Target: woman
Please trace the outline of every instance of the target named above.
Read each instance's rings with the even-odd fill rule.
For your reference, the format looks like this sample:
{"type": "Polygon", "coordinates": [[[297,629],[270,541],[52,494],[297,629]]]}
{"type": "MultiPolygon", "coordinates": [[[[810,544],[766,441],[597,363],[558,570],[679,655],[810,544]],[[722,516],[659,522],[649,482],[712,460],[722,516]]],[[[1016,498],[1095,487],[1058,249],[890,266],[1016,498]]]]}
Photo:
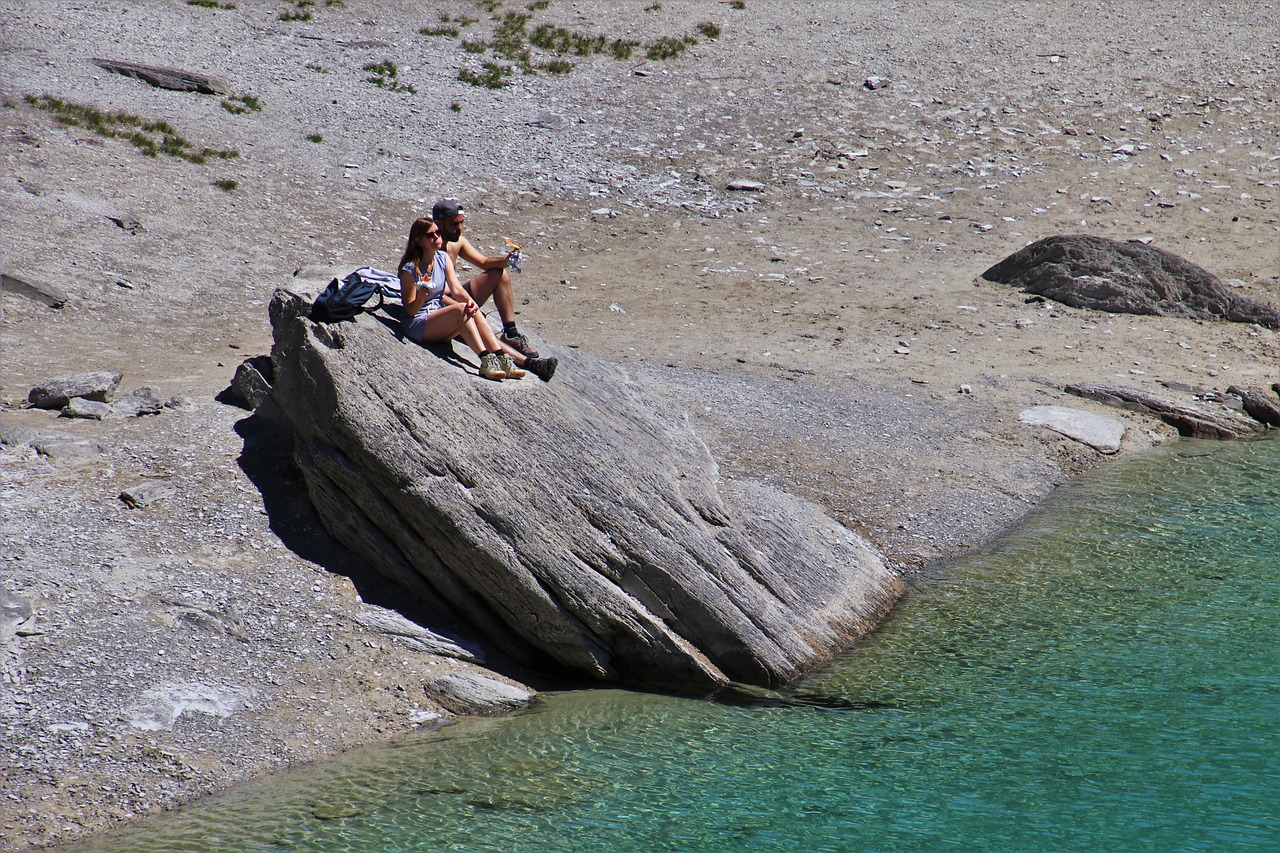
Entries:
{"type": "Polygon", "coordinates": [[[407,337],[422,344],[442,343],[459,336],[480,358],[480,376],[497,381],[507,378],[520,379],[529,371],[547,382],[553,377],[558,361],[554,358],[529,358],[512,348],[504,348],[474,301],[460,284],[448,255],[443,249],[442,237],[433,219],[423,217],[412,223],[406,248],[398,266],[403,308],[402,328],[407,337]]]}

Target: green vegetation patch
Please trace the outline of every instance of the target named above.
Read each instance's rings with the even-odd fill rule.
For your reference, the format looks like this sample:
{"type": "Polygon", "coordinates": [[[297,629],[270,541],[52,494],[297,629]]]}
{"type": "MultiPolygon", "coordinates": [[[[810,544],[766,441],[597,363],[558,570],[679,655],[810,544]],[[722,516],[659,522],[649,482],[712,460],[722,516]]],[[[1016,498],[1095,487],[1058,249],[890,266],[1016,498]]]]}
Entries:
{"type": "Polygon", "coordinates": [[[186,0],[187,4],[192,6],[215,9],[230,10],[236,9],[236,5],[232,3],[224,3],[217,0],[186,0]]]}
{"type": "Polygon", "coordinates": [[[81,127],[103,137],[128,140],[146,156],[155,157],[163,154],[203,165],[209,159],[234,159],[240,156],[238,151],[206,148],[196,150],[190,142],[181,137],[171,125],[163,121],[149,121],[140,117],[122,112],[108,113],[89,106],[71,103],[51,96],[37,96],[28,95],[25,99],[28,104],[51,113],[59,124],[65,127],[81,127]]]}
{"type": "MultiPolygon", "coordinates": [[[[495,25],[490,39],[462,39],[461,46],[468,54],[491,54],[491,59],[482,63],[481,70],[464,69],[459,72],[459,79],[472,85],[493,89],[504,88],[517,70],[524,74],[568,74],[575,66],[567,57],[587,57],[606,54],[618,61],[629,61],[637,49],[643,47],[646,59],[663,60],[679,57],[689,46],[698,44],[698,38],[692,35],[656,38],[644,43],[627,39],[610,39],[603,35],[578,32],[564,27],[544,23],[530,29],[534,14],[549,8],[551,0],[538,0],[527,4],[523,12],[505,9],[501,0],[472,0],[489,14],[495,25]],[[537,61],[534,50],[553,56],[545,61],[537,61]]],[[[440,27],[423,28],[420,33],[431,36],[457,36],[459,22],[442,13],[440,27]]],[[[705,38],[714,39],[720,36],[721,28],[710,21],[697,24],[696,31],[705,38]]],[[[644,11],[658,11],[662,4],[654,2],[644,11]]]]}
{"type": "Polygon", "coordinates": [[[213,185],[227,192],[231,192],[238,188],[238,182],[230,179],[221,179],[213,182],[213,185]]]}
{"type": "Polygon", "coordinates": [[[399,92],[416,93],[416,89],[410,84],[401,83],[398,79],[398,69],[391,60],[383,60],[382,62],[372,63],[363,66],[363,70],[372,74],[365,80],[387,90],[399,92]]]}
{"type": "Polygon", "coordinates": [[[482,62],[482,70],[478,72],[464,68],[459,73],[459,80],[474,86],[492,89],[500,89],[507,85],[506,78],[512,74],[513,70],[490,61],[482,62]]]}
{"type": "Polygon", "coordinates": [[[262,107],[261,103],[255,96],[249,95],[233,95],[222,101],[221,104],[222,108],[233,115],[238,115],[247,113],[261,111],[262,107]]]}

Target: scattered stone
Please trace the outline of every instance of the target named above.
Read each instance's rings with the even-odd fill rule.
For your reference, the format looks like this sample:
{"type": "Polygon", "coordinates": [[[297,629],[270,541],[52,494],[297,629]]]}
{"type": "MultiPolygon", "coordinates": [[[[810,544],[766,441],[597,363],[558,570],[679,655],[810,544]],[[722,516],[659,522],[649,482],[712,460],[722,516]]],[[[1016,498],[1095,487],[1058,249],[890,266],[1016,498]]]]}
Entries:
{"type": "Polygon", "coordinates": [[[416,726],[424,725],[442,720],[444,716],[438,712],[415,709],[409,712],[409,718],[411,723],[416,726]]]}
{"type": "Polygon", "coordinates": [[[231,91],[227,83],[219,78],[196,72],[190,72],[178,69],[97,58],[92,61],[102,69],[138,79],[155,87],[178,91],[187,91],[218,95],[228,95],[231,91]]]}
{"type": "Polygon", "coordinates": [[[55,285],[45,282],[31,280],[29,276],[20,277],[6,273],[0,275],[0,292],[24,297],[44,304],[48,307],[60,309],[65,306],[69,299],[67,293],[55,285]]]}
{"type": "Polygon", "coordinates": [[[261,355],[247,359],[238,366],[231,383],[232,398],[244,404],[249,410],[256,411],[270,397],[272,380],[274,375],[270,357],[261,355]]]}
{"type": "Polygon", "coordinates": [[[394,637],[412,648],[428,653],[450,657],[471,662],[483,662],[484,656],[482,651],[428,630],[394,611],[380,608],[356,614],[354,621],[372,632],[394,637]]]}
{"type": "Polygon", "coordinates": [[[1055,406],[1036,406],[1023,410],[1019,415],[1019,421],[1026,424],[1044,426],[1106,454],[1113,454],[1119,451],[1126,426],[1117,419],[1069,407],[1055,406]]]}
{"type": "Polygon", "coordinates": [[[165,404],[159,388],[155,386],[141,386],[118,398],[111,406],[112,414],[123,417],[135,417],[145,415],[154,415],[162,412],[165,404]]]}
{"type": "Polygon", "coordinates": [[[1024,292],[1037,293],[1073,307],[1111,312],[1252,323],[1280,330],[1280,309],[1233,295],[1215,275],[1172,253],[1152,246],[1087,235],[1059,235],[1034,242],[982,273],[984,279],[1013,285],[1024,292]]]}
{"type": "Polygon", "coordinates": [[[188,396],[180,395],[172,397],[164,403],[164,407],[181,412],[185,412],[193,410],[197,407],[198,403],[196,399],[188,396]]]}
{"type": "Polygon", "coordinates": [[[759,182],[745,179],[736,179],[729,182],[726,187],[726,191],[759,192],[764,191],[765,185],[759,182]]]}
{"type": "Polygon", "coordinates": [[[141,223],[136,217],[126,214],[110,214],[106,217],[116,225],[131,235],[136,235],[142,232],[144,229],[141,223]]]}
{"type": "Polygon", "coordinates": [[[111,397],[121,381],[123,374],[118,371],[95,371],[64,376],[45,380],[31,389],[27,400],[35,407],[46,409],[63,409],[73,398],[80,397],[101,402],[110,402],[111,397]]]}
{"type": "Polygon", "coordinates": [[[870,76],[865,79],[863,85],[866,90],[876,90],[890,86],[891,80],[877,76],[870,76]]]}
{"type": "Polygon", "coordinates": [[[427,692],[446,709],[452,713],[462,715],[480,715],[502,713],[529,706],[535,695],[529,690],[478,674],[454,672],[430,680],[426,685],[427,692]]]}
{"type": "Polygon", "coordinates": [[[108,416],[112,411],[112,405],[80,397],[75,397],[70,400],[60,413],[60,417],[100,420],[108,416]]]}
{"type": "Polygon", "coordinates": [[[1280,427],[1280,405],[1265,396],[1260,392],[1232,385],[1227,389],[1227,393],[1239,398],[1242,404],[1244,411],[1256,420],[1271,427],[1280,427]]]}
{"type": "Polygon", "coordinates": [[[131,508],[136,508],[149,505],[176,494],[177,489],[169,480],[150,480],[129,488],[119,494],[119,498],[131,508]]]}

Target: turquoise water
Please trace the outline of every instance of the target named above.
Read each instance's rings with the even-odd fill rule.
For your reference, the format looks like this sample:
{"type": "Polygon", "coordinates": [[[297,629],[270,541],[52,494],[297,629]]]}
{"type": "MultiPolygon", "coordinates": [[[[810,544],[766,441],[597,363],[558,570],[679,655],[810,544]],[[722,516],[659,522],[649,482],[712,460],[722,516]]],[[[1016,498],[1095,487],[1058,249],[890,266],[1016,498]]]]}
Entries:
{"type": "Polygon", "coordinates": [[[1280,849],[1280,556],[1280,440],[1243,443],[1185,442],[1136,462],[1118,463],[1087,483],[1065,490],[1000,542],[921,581],[884,627],[797,690],[792,703],[748,707],[611,690],[554,695],[536,710],[511,718],[457,725],[241,788],[220,799],[83,848],[118,851],[925,850],[1169,850],[1280,849]]]}

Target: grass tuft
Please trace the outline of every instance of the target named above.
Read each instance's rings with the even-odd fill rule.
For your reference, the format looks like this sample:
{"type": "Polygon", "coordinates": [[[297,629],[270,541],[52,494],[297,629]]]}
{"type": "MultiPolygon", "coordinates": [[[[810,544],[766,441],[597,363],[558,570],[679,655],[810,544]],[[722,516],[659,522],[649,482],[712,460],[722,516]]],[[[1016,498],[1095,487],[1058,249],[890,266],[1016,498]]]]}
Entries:
{"type": "Polygon", "coordinates": [[[511,68],[506,68],[490,61],[485,61],[482,65],[482,71],[477,72],[465,68],[459,71],[458,80],[474,86],[492,89],[501,89],[508,85],[507,77],[513,73],[511,68]]]}
{"type": "Polygon", "coordinates": [[[239,157],[239,151],[204,148],[197,151],[165,121],[149,121],[138,116],[122,112],[106,113],[92,107],[65,101],[55,97],[27,95],[24,100],[32,106],[52,113],[56,122],[64,127],[80,127],[105,138],[122,139],[129,142],[145,156],[156,157],[162,154],[179,158],[202,165],[210,158],[233,159],[239,157]]]}
{"type": "Polygon", "coordinates": [[[213,185],[227,192],[231,192],[238,188],[238,182],[230,179],[220,179],[214,181],[213,185]]]}
{"type": "Polygon", "coordinates": [[[367,81],[390,91],[405,92],[412,94],[416,93],[416,89],[410,84],[401,83],[398,79],[398,69],[391,60],[385,60],[381,62],[366,64],[362,69],[367,72],[371,72],[372,76],[366,78],[367,81]]]}
{"type": "Polygon", "coordinates": [[[221,104],[222,108],[233,115],[238,115],[247,113],[261,111],[262,107],[261,103],[255,96],[249,95],[233,95],[222,101],[221,104]]]}

